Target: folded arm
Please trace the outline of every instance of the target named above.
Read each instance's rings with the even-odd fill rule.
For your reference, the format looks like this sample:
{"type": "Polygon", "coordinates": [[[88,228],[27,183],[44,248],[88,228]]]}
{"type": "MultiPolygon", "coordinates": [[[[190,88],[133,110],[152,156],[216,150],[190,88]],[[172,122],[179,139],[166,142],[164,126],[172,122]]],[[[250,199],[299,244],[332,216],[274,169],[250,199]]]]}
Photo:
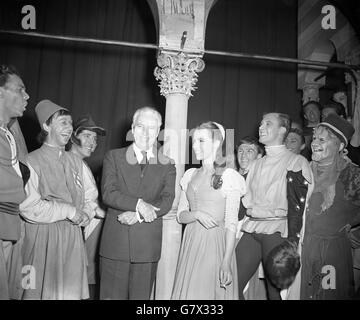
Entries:
{"type": "Polygon", "coordinates": [[[51,223],[68,219],[72,219],[76,213],[76,208],[72,205],[68,203],[52,200],[45,200],[41,198],[39,191],[39,178],[37,174],[33,168],[28,164],[27,164],[30,171],[30,178],[25,186],[25,190],[27,198],[20,204],[20,213],[24,218],[26,220],[31,223],[51,223]]]}

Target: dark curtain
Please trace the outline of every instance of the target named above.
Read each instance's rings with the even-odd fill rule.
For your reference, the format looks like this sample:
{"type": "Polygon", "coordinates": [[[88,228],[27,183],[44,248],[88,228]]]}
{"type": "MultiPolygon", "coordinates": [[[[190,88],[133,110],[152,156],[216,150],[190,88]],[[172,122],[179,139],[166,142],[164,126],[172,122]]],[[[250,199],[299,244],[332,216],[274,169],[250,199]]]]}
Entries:
{"type": "MultiPolygon", "coordinates": [[[[154,50],[87,44],[13,36],[1,35],[0,63],[15,65],[21,74],[30,96],[29,104],[20,124],[30,151],[38,147],[36,136],[40,129],[35,116],[34,108],[41,99],[49,99],[70,109],[75,119],[84,114],[91,114],[96,123],[106,128],[108,132],[107,137],[99,139],[99,145],[90,162],[93,167],[99,166],[106,151],[111,148],[121,147],[126,144],[126,134],[130,127],[132,115],[137,108],[146,105],[156,106],[164,116],[165,100],[161,95],[153,74],[156,63],[156,54],[154,50]]],[[[227,127],[235,129],[236,138],[257,132],[257,127],[264,112],[277,111],[289,113],[295,121],[300,121],[300,93],[296,88],[297,68],[293,65],[204,55],[205,70],[199,74],[198,88],[189,102],[188,127],[192,128],[204,120],[218,121],[227,127]]],[[[157,43],[156,29],[150,8],[145,0],[31,0],[25,1],[1,0],[0,28],[21,30],[21,21],[24,15],[20,9],[29,3],[36,8],[36,31],[64,35],[147,43],[157,43]]],[[[296,57],[297,29],[297,0],[218,0],[208,17],[205,48],[209,49],[290,57],[296,57]]]]}

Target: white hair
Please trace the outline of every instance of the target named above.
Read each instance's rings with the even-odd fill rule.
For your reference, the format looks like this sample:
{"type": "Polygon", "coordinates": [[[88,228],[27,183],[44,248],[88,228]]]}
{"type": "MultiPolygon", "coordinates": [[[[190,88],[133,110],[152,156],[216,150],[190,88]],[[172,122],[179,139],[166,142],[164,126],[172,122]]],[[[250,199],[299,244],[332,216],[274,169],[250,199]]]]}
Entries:
{"type": "Polygon", "coordinates": [[[141,113],[148,112],[152,113],[156,115],[158,121],[159,127],[162,125],[162,117],[161,115],[155,108],[147,106],[144,106],[144,107],[137,109],[133,116],[132,124],[135,125],[141,113]]]}

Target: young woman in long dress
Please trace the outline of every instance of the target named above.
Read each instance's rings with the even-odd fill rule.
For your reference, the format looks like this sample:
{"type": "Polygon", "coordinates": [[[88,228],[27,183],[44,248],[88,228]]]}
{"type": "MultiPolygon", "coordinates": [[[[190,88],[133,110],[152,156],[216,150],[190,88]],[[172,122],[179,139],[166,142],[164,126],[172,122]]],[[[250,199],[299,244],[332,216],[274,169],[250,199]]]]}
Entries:
{"type": "Polygon", "coordinates": [[[180,183],[182,189],[178,209],[178,219],[180,223],[186,224],[173,288],[172,299],[198,299],[211,300],[238,299],[237,272],[234,250],[236,229],[238,221],[237,219],[241,196],[245,194],[245,182],[242,176],[235,170],[227,166],[223,151],[225,147],[225,130],[221,125],[213,122],[206,122],[196,128],[193,137],[193,147],[197,160],[202,160],[202,166],[198,169],[192,168],[186,171],[180,183]]]}

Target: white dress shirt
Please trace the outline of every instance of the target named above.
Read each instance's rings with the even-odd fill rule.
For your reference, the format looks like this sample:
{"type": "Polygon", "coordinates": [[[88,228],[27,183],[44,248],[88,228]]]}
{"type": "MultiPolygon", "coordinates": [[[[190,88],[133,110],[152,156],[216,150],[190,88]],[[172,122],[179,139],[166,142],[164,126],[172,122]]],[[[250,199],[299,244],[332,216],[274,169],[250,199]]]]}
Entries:
{"type": "MultiPolygon", "coordinates": [[[[134,142],[133,145],[133,149],[135,153],[135,155],[137,159],[138,164],[141,164],[143,160],[143,156],[142,151],[134,142]]],[[[155,157],[153,153],[152,147],[146,151],[147,161],[148,163],[150,158],[155,157]]],[[[136,216],[139,223],[143,222],[143,220],[140,216],[138,209],[138,205],[140,200],[142,200],[143,199],[139,199],[136,206],[136,216]]]]}

